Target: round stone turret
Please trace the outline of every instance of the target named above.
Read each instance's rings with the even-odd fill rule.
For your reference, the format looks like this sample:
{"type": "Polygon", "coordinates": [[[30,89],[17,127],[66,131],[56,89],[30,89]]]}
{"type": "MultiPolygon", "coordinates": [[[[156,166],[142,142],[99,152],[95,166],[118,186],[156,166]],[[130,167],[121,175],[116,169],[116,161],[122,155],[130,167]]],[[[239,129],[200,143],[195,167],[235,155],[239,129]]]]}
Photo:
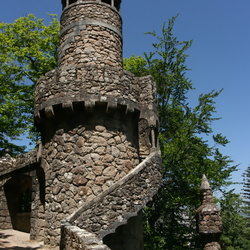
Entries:
{"type": "Polygon", "coordinates": [[[85,1],[80,0],[76,1],[63,1],[64,10],[61,16],[61,44],[59,52],[59,67],[73,67],[80,71],[83,65],[93,65],[101,67],[107,66],[108,67],[122,67],[122,21],[118,9],[120,5],[120,1],[85,1]]]}

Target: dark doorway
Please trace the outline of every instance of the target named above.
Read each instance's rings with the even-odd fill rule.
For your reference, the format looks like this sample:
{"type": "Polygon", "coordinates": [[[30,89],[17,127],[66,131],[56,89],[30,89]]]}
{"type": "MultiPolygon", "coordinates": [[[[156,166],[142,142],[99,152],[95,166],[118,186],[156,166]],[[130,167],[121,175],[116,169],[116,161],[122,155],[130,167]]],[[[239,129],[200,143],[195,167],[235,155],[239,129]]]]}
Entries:
{"type": "Polygon", "coordinates": [[[31,198],[32,190],[32,177],[25,175],[20,175],[12,178],[4,184],[4,189],[10,216],[13,229],[29,233],[30,231],[31,198]]]}

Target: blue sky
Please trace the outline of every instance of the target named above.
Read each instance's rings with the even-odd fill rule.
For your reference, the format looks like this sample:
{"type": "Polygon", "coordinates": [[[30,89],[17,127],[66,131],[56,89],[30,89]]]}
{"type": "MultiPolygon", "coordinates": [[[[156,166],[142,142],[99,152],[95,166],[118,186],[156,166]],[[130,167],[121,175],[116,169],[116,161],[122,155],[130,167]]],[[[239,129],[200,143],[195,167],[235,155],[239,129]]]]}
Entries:
{"type": "MultiPolygon", "coordinates": [[[[225,88],[221,95],[216,100],[217,116],[223,119],[214,123],[213,128],[215,133],[222,133],[228,137],[230,144],[226,147],[222,149],[223,153],[230,156],[239,166],[240,170],[232,176],[234,181],[241,181],[242,172],[247,168],[250,162],[249,151],[250,131],[249,127],[250,121],[249,112],[250,76],[250,17],[249,13],[250,7],[250,0],[244,0],[150,0],[123,0],[122,4],[124,51],[124,57],[128,57],[132,55],[142,55],[144,51],[148,52],[152,49],[151,45],[153,41],[150,36],[144,34],[145,32],[152,31],[160,32],[163,23],[173,16],[179,14],[175,25],[174,34],[181,40],[193,40],[193,45],[188,51],[189,57],[187,61],[187,66],[192,70],[187,74],[196,89],[190,96],[190,102],[194,103],[200,93],[206,93],[214,89],[219,90],[225,88]]],[[[61,0],[45,0],[41,1],[37,0],[9,0],[2,3],[0,10],[0,21],[7,22],[12,22],[19,17],[32,13],[41,18],[46,17],[46,13],[61,14],[61,0]]],[[[240,187],[236,187],[236,191],[240,192],[240,187]]]]}

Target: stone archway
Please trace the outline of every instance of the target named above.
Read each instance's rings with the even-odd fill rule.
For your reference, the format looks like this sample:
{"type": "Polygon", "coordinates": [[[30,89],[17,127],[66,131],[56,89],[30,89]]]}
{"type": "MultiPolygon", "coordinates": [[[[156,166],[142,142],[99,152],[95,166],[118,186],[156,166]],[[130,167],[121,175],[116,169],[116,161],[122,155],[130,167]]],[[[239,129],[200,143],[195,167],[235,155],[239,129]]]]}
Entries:
{"type": "Polygon", "coordinates": [[[13,177],[4,184],[4,190],[6,198],[12,226],[13,229],[29,233],[30,231],[31,204],[32,182],[32,177],[25,175],[19,175],[13,177]]]}

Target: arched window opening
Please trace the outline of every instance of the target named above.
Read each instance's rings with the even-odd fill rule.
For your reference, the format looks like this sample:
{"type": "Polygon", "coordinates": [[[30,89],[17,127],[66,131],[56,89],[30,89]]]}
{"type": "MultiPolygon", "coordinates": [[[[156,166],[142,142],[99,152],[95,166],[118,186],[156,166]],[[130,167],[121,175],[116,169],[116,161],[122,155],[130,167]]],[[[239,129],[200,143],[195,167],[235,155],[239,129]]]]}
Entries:
{"type": "Polygon", "coordinates": [[[62,8],[64,9],[66,6],[66,0],[62,0],[62,8]]]}
{"type": "MultiPolygon", "coordinates": [[[[101,2],[108,4],[114,7],[119,11],[120,9],[121,0],[101,0],[101,2]]],[[[72,4],[77,2],[79,0],[61,0],[62,6],[63,9],[72,4]]]]}
{"type": "Polygon", "coordinates": [[[62,0],[62,5],[63,9],[68,6],[72,4],[77,2],[77,0],[62,0]]]}
{"type": "Polygon", "coordinates": [[[143,118],[139,120],[138,126],[139,140],[140,156],[141,160],[145,159],[150,153],[151,143],[151,128],[150,128],[147,120],[143,118]]]}
{"type": "Polygon", "coordinates": [[[119,11],[120,11],[120,9],[121,1],[119,0],[115,0],[114,3],[115,8],[119,11]]]}
{"type": "Polygon", "coordinates": [[[111,5],[112,1],[111,3],[111,0],[103,0],[101,1],[107,4],[111,5]]]}
{"type": "Polygon", "coordinates": [[[76,0],[69,0],[69,5],[74,3],[78,1],[76,0]]]}

